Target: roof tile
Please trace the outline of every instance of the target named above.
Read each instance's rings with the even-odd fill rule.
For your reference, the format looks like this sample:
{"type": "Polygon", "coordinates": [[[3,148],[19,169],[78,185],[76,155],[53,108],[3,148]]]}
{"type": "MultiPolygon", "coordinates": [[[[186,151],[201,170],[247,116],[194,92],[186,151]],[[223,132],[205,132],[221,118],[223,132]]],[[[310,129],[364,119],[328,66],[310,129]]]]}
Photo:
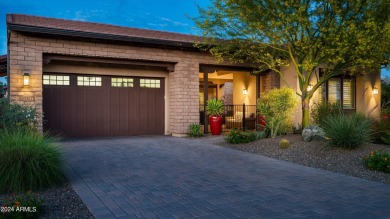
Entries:
{"type": "Polygon", "coordinates": [[[178,33],[135,28],[105,24],[88,22],[80,21],[51,18],[27,15],[19,14],[7,14],[7,24],[11,24],[27,26],[50,28],[63,30],[78,31],[93,33],[108,34],[121,36],[136,37],[148,39],[153,39],[177,42],[194,43],[198,42],[202,38],[198,36],[178,33]]]}

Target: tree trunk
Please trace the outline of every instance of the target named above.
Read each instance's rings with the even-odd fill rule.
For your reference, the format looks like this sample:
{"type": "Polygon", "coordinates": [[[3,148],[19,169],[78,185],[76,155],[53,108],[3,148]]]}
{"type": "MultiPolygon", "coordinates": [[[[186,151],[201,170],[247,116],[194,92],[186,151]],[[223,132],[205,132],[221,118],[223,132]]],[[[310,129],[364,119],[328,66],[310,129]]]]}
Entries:
{"type": "Polygon", "coordinates": [[[307,98],[302,97],[302,127],[303,129],[307,127],[309,125],[310,115],[310,110],[309,106],[310,100],[311,99],[307,98]]]}

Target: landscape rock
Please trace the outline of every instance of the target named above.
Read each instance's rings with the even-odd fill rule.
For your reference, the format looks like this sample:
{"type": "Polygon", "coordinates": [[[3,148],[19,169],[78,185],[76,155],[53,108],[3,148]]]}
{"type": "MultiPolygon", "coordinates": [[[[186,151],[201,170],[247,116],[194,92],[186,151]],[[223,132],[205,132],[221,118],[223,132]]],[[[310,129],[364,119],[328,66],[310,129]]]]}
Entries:
{"type": "Polygon", "coordinates": [[[302,135],[303,139],[305,142],[309,142],[313,140],[324,140],[325,138],[325,134],[324,130],[320,127],[315,125],[311,125],[302,130],[302,135]]]}

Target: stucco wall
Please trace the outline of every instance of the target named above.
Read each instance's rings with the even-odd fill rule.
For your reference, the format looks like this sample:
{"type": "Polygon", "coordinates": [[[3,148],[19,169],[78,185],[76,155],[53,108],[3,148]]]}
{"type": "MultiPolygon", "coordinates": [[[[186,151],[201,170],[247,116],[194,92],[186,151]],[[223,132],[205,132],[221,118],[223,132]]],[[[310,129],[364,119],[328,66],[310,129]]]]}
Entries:
{"type": "MultiPolygon", "coordinates": [[[[297,76],[296,71],[293,66],[294,65],[290,65],[287,67],[283,67],[281,70],[283,75],[284,76],[280,78],[280,86],[281,88],[286,87],[290,87],[299,93],[301,93],[299,87],[298,74],[297,76]]],[[[297,95],[298,106],[297,107],[293,116],[294,116],[294,127],[300,127],[302,123],[302,105],[300,96],[297,95]]]]}
{"type": "Polygon", "coordinates": [[[248,73],[242,72],[237,72],[233,74],[233,104],[237,105],[245,103],[247,105],[255,105],[256,103],[256,77],[248,73]],[[244,96],[243,92],[244,88],[248,90],[248,94],[244,96]]]}
{"type": "MultiPolygon", "coordinates": [[[[10,72],[10,97],[11,101],[15,101],[35,106],[40,114],[42,111],[42,86],[43,54],[81,55],[82,56],[116,58],[177,62],[174,72],[169,73],[168,82],[168,91],[169,99],[167,99],[169,108],[167,112],[169,116],[168,127],[167,132],[176,135],[182,135],[187,132],[188,124],[199,121],[199,81],[198,77],[199,71],[199,64],[216,64],[215,59],[205,53],[163,49],[138,47],[122,45],[116,45],[104,43],[83,42],[59,39],[53,39],[29,36],[23,34],[18,32],[11,31],[9,42],[9,54],[10,60],[9,64],[10,72]],[[23,87],[22,77],[24,71],[30,72],[30,87],[23,87]]],[[[42,118],[40,118],[40,125],[42,128],[42,118]]]]}

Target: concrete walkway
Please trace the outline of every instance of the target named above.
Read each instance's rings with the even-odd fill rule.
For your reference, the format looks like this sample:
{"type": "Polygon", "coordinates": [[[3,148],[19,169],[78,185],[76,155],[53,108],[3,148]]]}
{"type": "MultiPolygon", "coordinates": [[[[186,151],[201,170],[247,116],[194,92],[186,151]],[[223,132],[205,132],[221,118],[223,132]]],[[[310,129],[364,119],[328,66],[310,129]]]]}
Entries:
{"type": "Polygon", "coordinates": [[[66,174],[75,190],[96,218],[239,218],[384,218],[390,218],[390,185],[383,184],[276,160],[257,155],[217,146],[202,141],[160,136],[156,137],[141,137],[79,140],[67,141],[63,143],[67,161],[66,174]]]}

